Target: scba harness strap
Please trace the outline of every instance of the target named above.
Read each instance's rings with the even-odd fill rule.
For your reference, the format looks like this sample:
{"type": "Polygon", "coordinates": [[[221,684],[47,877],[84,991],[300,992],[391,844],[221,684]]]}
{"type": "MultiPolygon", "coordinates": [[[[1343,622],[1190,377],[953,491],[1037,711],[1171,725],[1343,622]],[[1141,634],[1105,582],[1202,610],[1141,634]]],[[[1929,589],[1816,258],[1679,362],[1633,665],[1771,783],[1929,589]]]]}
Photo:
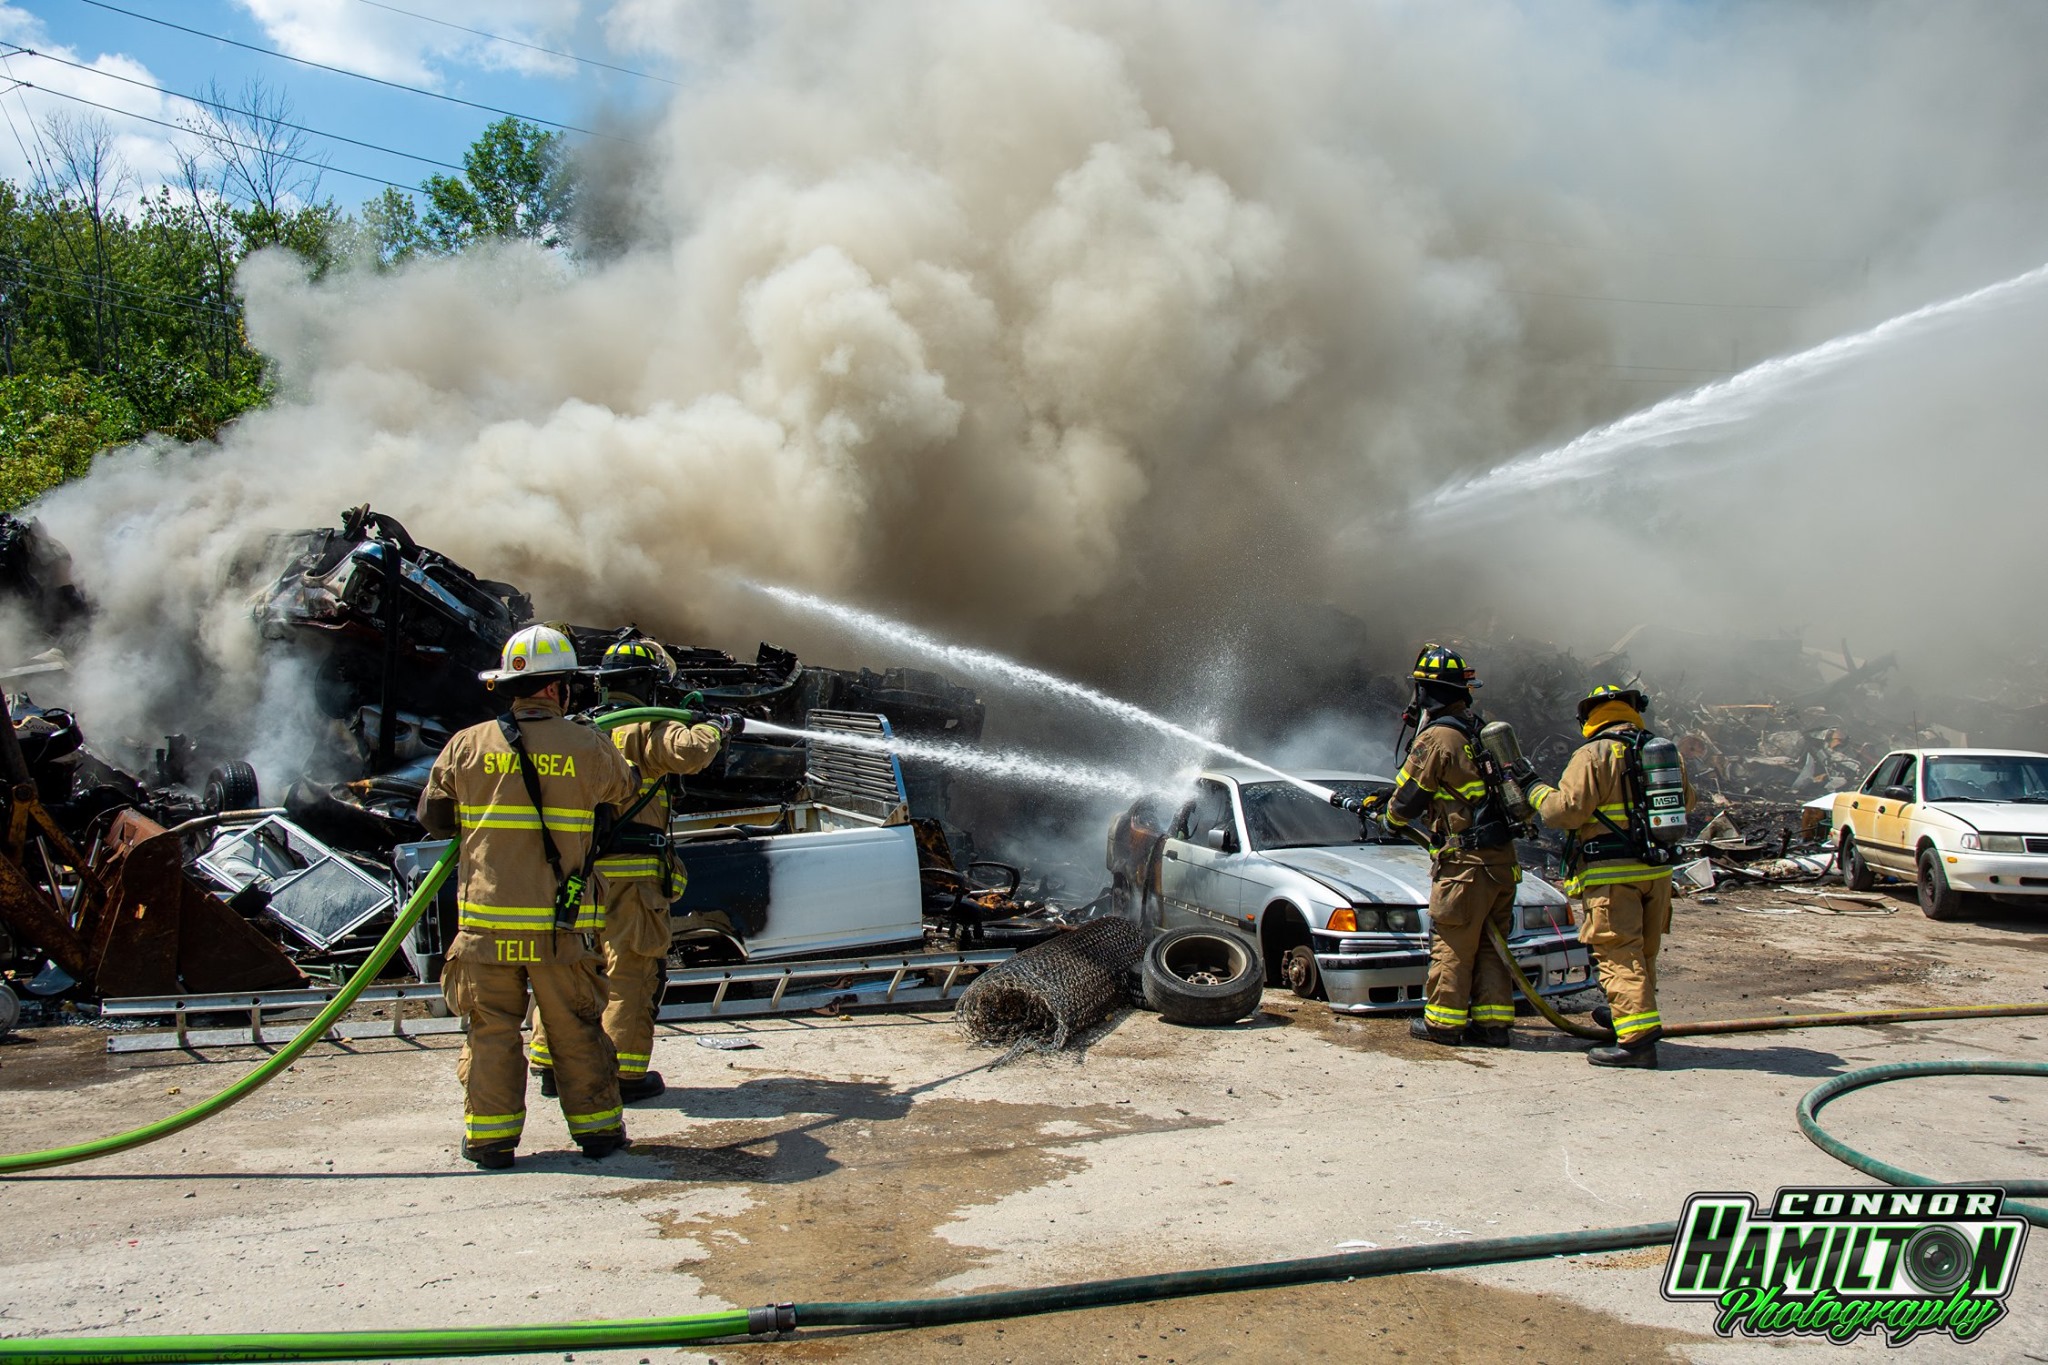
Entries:
{"type": "Polygon", "coordinates": [[[1478,718],[1446,714],[1430,718],[1421,727],[1416,738],[1439,726],[1455,729],[1463,738],[1467,754],[1479,772],[1485,791],[1480,801],[1473,803],[1473,824],[1468,830],[1446,837],[1443,847],[1466,851],[1481,851],[1505,846],[1514,842],[1516,834],[1515,824],[1506,817],[1498,767],[1477,741],[1479,730],[1478,718]]]}
{"type": "Polygon", "coordinates": [[[545,807],[538,772],[525,745],[518,721],[508,713],[497,718],[501,733],[517,758],[524,788],[533,806],[544,853],[557,883],[557,891],[554,906],[554,921],[556,930],[573,930],[580,911],[583,887],[587,880],[590,860],[586,857],[585,866],[573,877],[565,874],[559,849],[545,822],[545,807]]]}
{"type": "Polygon", "coordinates": [[[1562,862],[1566,871],[1574,873],[1595,862],[1633,861],[1657,868],[1675,860],[1676,852],[1652,839],[1647,818],[1647,782],[1641,760],[1641,748],[1651,737],[1650,731],[1619,722],[1595,733],[1586,743],[1612,741],[1622,745],[1625,763],[1623,790],[1624,822],[1618,823],[1597,807],[1592,816],[1610,832],[1584,841],[1568,835],[1562,862]]]}

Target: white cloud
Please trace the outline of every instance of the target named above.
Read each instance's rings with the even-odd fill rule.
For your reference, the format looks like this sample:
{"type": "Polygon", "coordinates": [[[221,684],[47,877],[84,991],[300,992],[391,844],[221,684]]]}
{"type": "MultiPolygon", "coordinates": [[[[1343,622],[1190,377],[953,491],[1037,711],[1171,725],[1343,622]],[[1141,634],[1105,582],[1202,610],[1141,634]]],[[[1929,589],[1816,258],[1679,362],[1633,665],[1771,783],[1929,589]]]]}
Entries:
{"type": "Polygon", "coordinates": [[[564,76],[575,69],[571,63],[512,43],[498,42],[446,26],[452,24],[530,43],[567,50],[581,9],[581,0],[394,0],[399,8],[446,22],[437,23],[355,0],[237,0],[279,48],[291,55],[390,80],[435,87],[442,85],[441,65],[455,63],[534,74],[564,76]]]}
{"type": "Polygon", "coordinates": [[[101,54],[88,58],[72,47],[51,43],[39,19],[15,6],[0,4],[0,39],[43,56],[19,53],[0,59],[0,175],[23,184],[58,169],[50,163],[59,154],[50,133],[51,122],[100,120],[112,135],[114,153],[127,174],[129,193],[144,191],[176,178],[180,151],[197,147],[195,136],[141,120],[188,123],[197,112],[190,103],[165,93],[146,65],[125,54],[101,54]],[[117,109],[143,117],[125,118],[117,109]],[[76,62],[87,70],[61,63],[76,62]]]}

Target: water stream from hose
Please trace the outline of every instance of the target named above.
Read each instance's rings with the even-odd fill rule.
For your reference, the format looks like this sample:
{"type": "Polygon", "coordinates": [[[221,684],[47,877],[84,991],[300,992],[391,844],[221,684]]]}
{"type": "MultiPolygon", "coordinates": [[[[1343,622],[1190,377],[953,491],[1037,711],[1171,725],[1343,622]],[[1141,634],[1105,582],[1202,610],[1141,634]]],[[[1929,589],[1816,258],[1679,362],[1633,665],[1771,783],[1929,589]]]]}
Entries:
{"type": "Polygon", "coordinates": [[[1838,337],[1803,351],[1766,360],[1731,377],[1673,397],[1581,435],[1557,448],[1523,455],[1485,473],[1445,485],[1419,502],[1413,511],[1428,520],[1465,513],[1561,483],[1583,480],[1605,473],[1635,451],[1671,446],[1749,418],[1792,387],[1852,362],[1879,348],[1996,304],[2048,282],[2048,264],[2006,280],[1893,317],[1864,330],[1838,337]]]}
{"type": "Polygon", "coordinates": [[[1128,800],[1151,791],[1168,790],[1182,783],[1150,780],[1130,771],[1097,767],[1016,752],[982,750],[963,745],[891,737],[887,738],[833,730],[823,731],[799,730],[767,722],[749,720],[745,729],[748,735],[814,740],[870,752],[884,753],[1018,783],[1092,792],[1128,800]]]}
{"type": "Polygon", "coordinates": [[[851,632],[888,641],[940,661],[965,674],[1082,705],[1130,725],[1154,731],[1202,752],[1213,752],[1286,781],[1323,801],[1332,798],[1331,789],[1296,777],[1200,733],[1126,701],[990,651],[949,643],[907,624],[802,591],[751,580],[738,580],[741,586],[767,596],[785,606],[827,618],[851,632]]]}

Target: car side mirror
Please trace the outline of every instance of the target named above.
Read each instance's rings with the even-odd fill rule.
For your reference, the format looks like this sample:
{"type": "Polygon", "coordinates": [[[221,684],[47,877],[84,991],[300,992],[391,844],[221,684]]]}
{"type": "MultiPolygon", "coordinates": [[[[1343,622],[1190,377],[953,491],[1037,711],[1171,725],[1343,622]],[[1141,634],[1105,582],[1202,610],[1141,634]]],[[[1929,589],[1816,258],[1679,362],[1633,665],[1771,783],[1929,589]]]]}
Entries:
{"type": "Polygon", "coordinates": [[[1238,842],[1234,830],[1228,826],[1218,826],[1208,831],[1203,838],[1203,845],[1213,851],[1232,853],[1238,851],[1238,842]]]}
{"type": "Polygon", "coordinates": [[[1912,790],[1903,786],[1894,785],[1883,788],[1879,794],[1882,798],[1897,801],[1910,803],[1914,800],[1912,790]]]}

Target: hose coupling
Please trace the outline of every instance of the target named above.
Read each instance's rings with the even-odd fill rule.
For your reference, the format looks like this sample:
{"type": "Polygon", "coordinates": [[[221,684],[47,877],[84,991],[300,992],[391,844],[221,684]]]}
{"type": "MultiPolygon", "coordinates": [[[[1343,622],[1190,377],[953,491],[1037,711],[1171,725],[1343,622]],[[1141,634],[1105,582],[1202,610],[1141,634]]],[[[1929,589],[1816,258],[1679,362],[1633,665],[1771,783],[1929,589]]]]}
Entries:
{"type": "Polygon", "coordinates": [[[748,1309],[748,1334],[757,1336],[775,1335],[794,1330],[796,1323],[795,1307],[793,1303],[780,1303],[748,1309]]]}

